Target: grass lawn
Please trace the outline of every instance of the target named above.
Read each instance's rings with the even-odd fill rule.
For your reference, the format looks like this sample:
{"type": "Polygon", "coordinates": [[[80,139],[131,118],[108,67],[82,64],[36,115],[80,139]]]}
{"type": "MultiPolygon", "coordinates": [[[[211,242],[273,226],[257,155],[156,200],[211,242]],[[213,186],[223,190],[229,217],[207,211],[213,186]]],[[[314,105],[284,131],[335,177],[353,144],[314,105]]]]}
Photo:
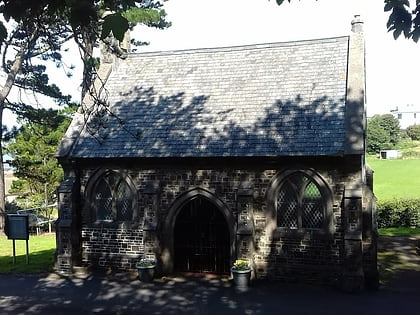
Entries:
{"type": "Polygon", "coordinates": [[[378,200],[387,200],[395,198],[418,199],[420,198],[420,159],[411,159],[403,160],[399,159],[393,160],[378,159],[369,157],[366,162],[374,169],[374,192],[378,200]]]}
{"type": "Polygon", "coordinates": [[[379,235],[382,236],[408,236],[406,237],[412,236],[416,236],[420,235],[420,228],[400,227],[396,227],[392,228],[385,228],[379,229],[379,235]]]}
{"type": "Polygon", "coordinates": [[[55,233],[45,234],[38,236],[30,236],[29,241],[29,264],[26,264],[26,241],[22,240],[16,240],[16,264],[13,264],[13,246],[12,240],[7,239],[5,235],[0,235],[0,273],[11,273],[15,272],[20,273],[29,273],[48,272],[53,270],[54,262],[54,255],[56,247],[55,233]]]}

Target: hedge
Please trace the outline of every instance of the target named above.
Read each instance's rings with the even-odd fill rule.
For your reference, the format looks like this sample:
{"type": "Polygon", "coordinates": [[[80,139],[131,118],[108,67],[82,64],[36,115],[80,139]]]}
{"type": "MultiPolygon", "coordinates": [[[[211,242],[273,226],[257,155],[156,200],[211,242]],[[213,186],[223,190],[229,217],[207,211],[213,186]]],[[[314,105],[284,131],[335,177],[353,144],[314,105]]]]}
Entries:
{"type": "Polygon", "coordinates": [[[420,199],[391,199],[393,200],[377,201],[377,219],[379,228],[396,227],[415,227],[420,228],[420,199]]]}

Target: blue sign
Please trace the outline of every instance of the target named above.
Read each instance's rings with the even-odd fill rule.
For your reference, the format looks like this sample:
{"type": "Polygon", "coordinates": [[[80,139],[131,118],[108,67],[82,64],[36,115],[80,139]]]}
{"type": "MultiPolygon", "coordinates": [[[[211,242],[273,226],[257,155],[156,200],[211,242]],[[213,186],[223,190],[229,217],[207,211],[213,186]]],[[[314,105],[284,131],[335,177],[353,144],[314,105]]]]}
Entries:
{"type": "Polygon", "coordinates": [[[29,240],[29,224],[28,215],[8,214],[6,217],[5,228],[5,232],[8,237],[8,239],[19,240],[29,240]]]}

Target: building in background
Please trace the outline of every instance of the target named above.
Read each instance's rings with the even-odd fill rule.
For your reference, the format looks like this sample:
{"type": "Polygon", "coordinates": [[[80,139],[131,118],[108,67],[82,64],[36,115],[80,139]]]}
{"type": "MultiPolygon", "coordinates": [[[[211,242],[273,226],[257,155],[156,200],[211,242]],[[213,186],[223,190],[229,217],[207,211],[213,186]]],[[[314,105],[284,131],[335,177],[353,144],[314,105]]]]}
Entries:
{"type": "Polygon", "coordinates": [[[401,129],[405,129],[410,126],[413,125],[420,124],[420,105],[407,104],[407,105],[402,106],[398,106],[393,110],[389,111],[393,114],[393,116],[399,120],[400,126],[401,129]]]}

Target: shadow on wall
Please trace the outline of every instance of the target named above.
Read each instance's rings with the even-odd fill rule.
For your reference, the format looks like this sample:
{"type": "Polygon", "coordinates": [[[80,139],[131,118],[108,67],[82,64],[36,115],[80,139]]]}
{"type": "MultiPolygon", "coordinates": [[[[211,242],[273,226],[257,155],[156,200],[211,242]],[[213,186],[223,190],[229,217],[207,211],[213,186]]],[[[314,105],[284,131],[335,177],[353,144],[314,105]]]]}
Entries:
{"type": "MultiPolygon", "coordinates": [[[[361,113],[351,117],[349,126],[345,121],[346,113],[345,100],[331,98],[327,96],[309,101],[303,100],[298,94],[294,99],[278,100],[273,104],[261,108],[250,105],[219,106],[211,102],[211,96],[203,95],[195,96],[187,101],[183,92],[167,96],[158,95],[153,88],[137,87],[131,91],[121,96],[124,100],[116,103],[108,110],[99,110],[87,124],[88,129],[92,136],[86,135],[79,139],[75,153],[76,157],[160,157],[255,156],[291,156],[341,155],[346,148],[346,127],[363,133],[363,122],[356,120],[363,117],[363,106],[354,103],[361,113]]],[[[359,139],[350,138],[350,147],[359,143],[359,139]]]]}
{"type": "MultiPolygon", "coordinates": [[[[201,95],[195,96],[188,100],[182,92],[166,96],[158,95],[153,87],[145,88],[137,87],[127,93],[117,97],[125,99],[117,102],[108,111],[99,111],[87,125],[95,137],[87,135],[79,139],[75,153],[76,156],[97,158],[140,157],[225,157],[326,156],[342,156],[347,149],[357,148],[361,141],[357,136],[363,135],[363,121],[356,120],[363,112],[363,103],[349,104],[355,108],[346,112],[345,99],[336,99],[326,96],[309,101],[302,99],[299,94],[292,99],[278,100],[261,108],[246,104],[242,105],[222,106],[212,103],[211,96],[201,95]],[[353,130],[354,138],[347,138],[349,130],[353,130]]],[[[335,244],[333,237],[325,242],[325,246],[311,245],[311,235],[302,234],[285,240],[276,239],[278,244],[271,248],[270,257],[279,261],[269,261],[268,269],[274,269],[288,258],[278,253],[286,253],[304,264],[308,255],[325,258],[320,265],[306,271],[314,273],[323,268],[322,264],[336,266],[340,264],[340,244],[335,244]]],[[[290,269],[277,271],[285,275],[291,274],[290,269]]]]}

